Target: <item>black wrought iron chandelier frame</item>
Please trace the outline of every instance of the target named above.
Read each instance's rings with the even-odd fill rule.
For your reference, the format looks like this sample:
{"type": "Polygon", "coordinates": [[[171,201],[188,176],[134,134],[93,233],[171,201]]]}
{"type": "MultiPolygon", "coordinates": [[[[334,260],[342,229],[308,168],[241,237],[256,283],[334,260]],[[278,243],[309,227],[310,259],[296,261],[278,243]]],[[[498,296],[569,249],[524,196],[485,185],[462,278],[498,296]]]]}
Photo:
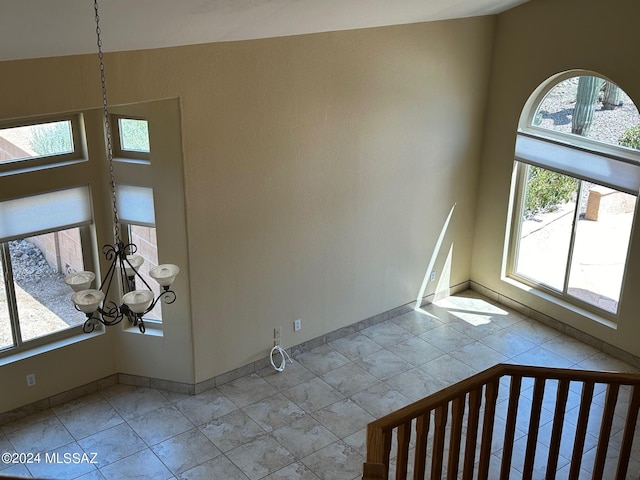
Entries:
{"type": "MultiPolygon", "coordinates": [[[[110,289],[117,271],[120,271],[121,298],[126,293],[136,290],[136,279],[140,280],[148,290],[152,291],[151,287],[133,264],[129,261],[128,256],[133,255],[137,252],[137,246],[133,243],[125,243],[120,240],[116,245],[104,245],[102,251],[107,261],[111,262],[107,271],[101,283],[100,291],[104,292],[105,298],[102,306],[92,313],[86,313],[87,318],[83,325],[83,333],[90,333],[94,331],[98,323],[107,327],[117,325],[126,317],[132,326],[137,326],[142,334],[146,332],[146,327],[143,317],[156,307],[158,302],[162,300],[167,304],[173,303],[177,297],[174,291],[168,286],[161,286],[162,291],[142,313],[133,312],[124,302],[119,305],[109,298],[110,289]],[[134,275],[127,275],[127,265],[134,275]]],[[[81,311],[76,304],[76,310],[81,311]]]]}

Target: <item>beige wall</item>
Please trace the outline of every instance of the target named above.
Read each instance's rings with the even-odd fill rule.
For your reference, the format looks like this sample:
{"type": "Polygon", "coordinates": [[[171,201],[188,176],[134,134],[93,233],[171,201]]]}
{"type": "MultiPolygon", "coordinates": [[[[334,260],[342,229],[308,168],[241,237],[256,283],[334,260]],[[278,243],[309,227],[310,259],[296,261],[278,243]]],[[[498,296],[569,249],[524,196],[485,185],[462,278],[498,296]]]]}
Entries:
{"type": "MultiPolygon", "coordinates": [[[[477,177],[492,48],[494,18],[469,19],[293,37],[112,54],[105,56],[110,103],[122,105],[164,98],[180,98],[185,192],[157,191],[168,205],[175,196],[186,201],[186,233],[158,227],[158,242],[167,262],[176,253],[186,272],[178,301],[190,307],[173,315],[190,315],[192,319],[166,317],[164,337],[140,337],[117,333],[97,340],[108,351],[105,364],[93,375],[76,375],[77,385],[111,373],[119,372],[193,383],[202,381],[268,355],[275,326],[281,326],[284,346],[294,345],[416,299],[442,225],[455,203],[456,208],[435,265],[440,277],[447,253],[453,251],[451,270],[445,276],[451,285],[469,280],[477,177]],[[186,234],[188,252],[167,252],[162,245],[177,245],[172,237],[186,234]],[[300,317],[303,331],[293,334],[292,323],[300,317]]],[[[96,56],[82,56],[0,63],[0,120],[100,106],[96,56]]],[[[70,388],[77,367],[99,361],[89,349],[73,348],[29,360],[29,369],[37,373],[46,367],[53,386],[36,392],[25,387],[22,362],[0,367],[0,411],[70,388]],[[59,361],[66,371],[60,373],[50,360],[59,361]]]]}
{"type": "Polygon", "coordinates": [[[604,2],[593,0],[533,0],[498,17],[485,141],[478,194],[478,206],[471,278],[481,284],[530,307],[561,320],[569,325],[636,355],[640,355],[640,324],[637,320],[640,302],[637,292],[640,285],[640,230],[634,228],[626,277],[621,298],[618,326],[616,330],[589,319],[577,312],[560,306],[501,280],[501,273],[515,143],[515,134],[520,114],[527,99],[540,84],[557,73],[573,69],[584,69],[599,72],[618,84],[640,105],[640,65],[635,60],[640,39],[636,21],[640,12],[640,3],[628,0],[614,0],[606,4],[607,15],[603,13],[604,2]]]}
{"type": "Polygon", "coordinates": [[[444,253],[455,243],[451,283],[468,280],[476,178],[492,36],[492,19],[476,19],[200,47],[196,62],[187,69],[194,77],[183,99],[189,242],[191,264],[196,378],[197,382],[268,355],[275,326],[282,326],[284,346],[294,345],[415,299],[443,222],[456,201],[457,205],[444,253]],[[292,323],[301,318],[302,331],[294,335],[292,323]]]}

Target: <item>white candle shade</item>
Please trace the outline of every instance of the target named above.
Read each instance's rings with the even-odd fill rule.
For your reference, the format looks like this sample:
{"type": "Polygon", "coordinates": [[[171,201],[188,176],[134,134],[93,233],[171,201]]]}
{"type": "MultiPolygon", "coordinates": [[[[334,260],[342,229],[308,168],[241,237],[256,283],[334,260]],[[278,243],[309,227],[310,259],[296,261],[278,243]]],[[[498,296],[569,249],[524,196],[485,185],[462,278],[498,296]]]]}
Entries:
{"type": "Polygon", "coordinates": [[[130,263],[124,262],[125,270],[127,277],[131,277],[135,275],[139,268],[144,262],[143,256],[135,255],[127,255],[127,261],[130,263]]]}
{"type": "Polygon", "coordinates": [[[73,302],[78,308],[78,309],[87,314],[91,314],[97,310],[100,304],[104,300],[105,294],[99,290],[91,289],[87,289],[74,293],[71,298],[73,302]]]}
{"type": "Polygon", "coordinates": [[[176,277],[179,272],[179,267],[175,265],[171,264],[163,264],[153,268],[149,271],[149,275],[160,285],[164,287],[168,287],[172,284],[176,277]]]}
{"type": "Polygon", "coordinates": [[[132,312],[139,314],[144,313],[151,303],[154,296],[152,292],[148,290],[135,290],[126,294],[122,298],[123,302],[129,307],[132,312]]]}
{"type": "Polygon", "coordinates": [[[77,292],[88,289],[95,278],[95,273],[88,271],[82,271],[78,272],[75,272],[68,275],[64,278],[64,282],[73,289],[74,292],[77,292]]]}

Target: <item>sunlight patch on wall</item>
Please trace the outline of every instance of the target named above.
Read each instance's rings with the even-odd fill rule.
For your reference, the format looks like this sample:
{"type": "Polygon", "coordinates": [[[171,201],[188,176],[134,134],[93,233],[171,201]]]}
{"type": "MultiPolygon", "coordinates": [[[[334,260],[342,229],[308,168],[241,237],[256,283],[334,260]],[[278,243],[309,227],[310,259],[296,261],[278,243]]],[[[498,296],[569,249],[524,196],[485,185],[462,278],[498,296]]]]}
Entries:
{"type": "Polygon", "coordinates": [[[431,273],[433,270],[436,260],[441,249],[444,238],[456,206],[455,202],[444,223],[431,256],[416,300],[416,304],[413,310],[421,310],[422,302],[431,273]]]}
{"type": "Polygon", "coordinates": [[[453,242],[451,245],[436,287],[434,298],[434,302],[437,302],[450,296],[451,292],[450,288],[451,282],[451,273],[453,253],[453,242]]]}

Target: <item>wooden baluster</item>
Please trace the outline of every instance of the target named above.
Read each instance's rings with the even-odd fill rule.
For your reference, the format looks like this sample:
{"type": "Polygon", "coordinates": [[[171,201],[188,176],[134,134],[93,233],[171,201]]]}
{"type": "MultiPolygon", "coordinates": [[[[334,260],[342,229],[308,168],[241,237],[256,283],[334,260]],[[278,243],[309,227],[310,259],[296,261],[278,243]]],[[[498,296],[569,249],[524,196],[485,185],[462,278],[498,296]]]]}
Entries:
{"type": "Polygon", "coordinates": [[[545,480],[555,480],[557,468],[564,421],[570,383],[569,380],[560,380],[558,386],[552,431],[550,443],[548,460],[545,480]]]}
{"type": "Polygon", "coordinates": [[[414,480],[420,480],[425,478],[426,452],[427,451],[428,435],[430,424],[430,417],[431,411],[428,411],[417,418],[416,433],[415,464],[414,462],[414,480]]]}
{"type": "Polygon", "coordinates": [[[452,401],[452,426],[450,434],[450,441],[447,474],[447,478],[451,480],[456,480],[458,476],[460,454],[462,439],[461,440],[465,408],[466,394],[464,394],[452,401]]]}
{"type": "Polygon", "coordinates": [[[383,460],[382,462],[386,467],[386,474],[388,477],[388,473],[390,461],[390,457],[392,438],[392,431],[385,431],[384,434],[383,460]]]}
{"type": "Polygon", "coordinates": [[[499,383],[499,377],[486,384],[485,399],[485,407],[481,445],[479,462],[478,477],[479,480],[487,480],[488,475],[491,451],[496,405],[499,383]]]}
{"type": "Polygon", "coordinates": [[[638,412],[640,408],[640,386],[634,384],[632,391],[632,395],[629,404],[620,452],[616,475],[616,479],[620,480],[624,480],[626,476],[636,425],[638,417],[638,412]]]}
{"type": "Polygon", "coordinates": [[[545,382],[545,378],[536,378],[534,384],[534,388],[530,419],[523,471],[523,479],[531,479],[533,475],[533,471],[539,426],[540,422],[541,410],[544,392],[545,382]]]}
{"type": "Polygon", "coordinates": [[[411,433],[411,421],[399,425],[397,432],[397,442],[398,448],[396,460],[396,480],[406,480],[407,474],[408,453],[411,433]]]}
{"type": "Polygon", "coordinates": [[[462,476],[462,480],[472,480],[474,471],[476,447],[477,439],[482,389],[477,389],[470,392],[469,397],[469,413],[467,423],[467,432],[465,450],[465,455],[462,476]]]}
{"type": "Polygon", "coordinates": [[[373,425],[369,424],[367,428],[367,437],[366,442],[367,444],[366,461],[364,465],[364,479],[369,480],[386,479],[388,475],[388,471],[391,442],[391,433],[373,425]]]}
{"type": "Polygon", "coordinates": [[[594,391],[594,381],[584,382],[582,392],[580,406],[576,430],[574,447],[572,455],[569,475],[568,480],[578,480],[579,476],[586,434],[588,419],[594,391]]]}
{"type": "Polygon", "coordinates": [[[365,462],[363,466],[363,480],[387,480],[387,470],[384,465],[380,464],[371,463],[365,462]]]}
{"type": "Polygon", "coordinates": [[[509,399],[505,429],[500,476],[500,480],[508,480],[510,474],[512,457],[519,401],[521,392],[522,376],[514,376],[511,378],[509,399]]]}
{"type": "Polygon", "coordinates": [[[598,443],[594,465],[592,480],[601,480],[603,475],[606,459],[606,455],[610,439],[611,427],[617,401],[619,389],[619,384],[609,384],[607,388],[607,392],[598,443]]]}
{"type": "Polygon", "coordinates": [[[446,427],[448,410],[448,403],[446,403],[436,408],[435,413],[435,423],[432,455],[431,478],[435,479],[439,479],[442,477],[442,473],[446,427]]]}

